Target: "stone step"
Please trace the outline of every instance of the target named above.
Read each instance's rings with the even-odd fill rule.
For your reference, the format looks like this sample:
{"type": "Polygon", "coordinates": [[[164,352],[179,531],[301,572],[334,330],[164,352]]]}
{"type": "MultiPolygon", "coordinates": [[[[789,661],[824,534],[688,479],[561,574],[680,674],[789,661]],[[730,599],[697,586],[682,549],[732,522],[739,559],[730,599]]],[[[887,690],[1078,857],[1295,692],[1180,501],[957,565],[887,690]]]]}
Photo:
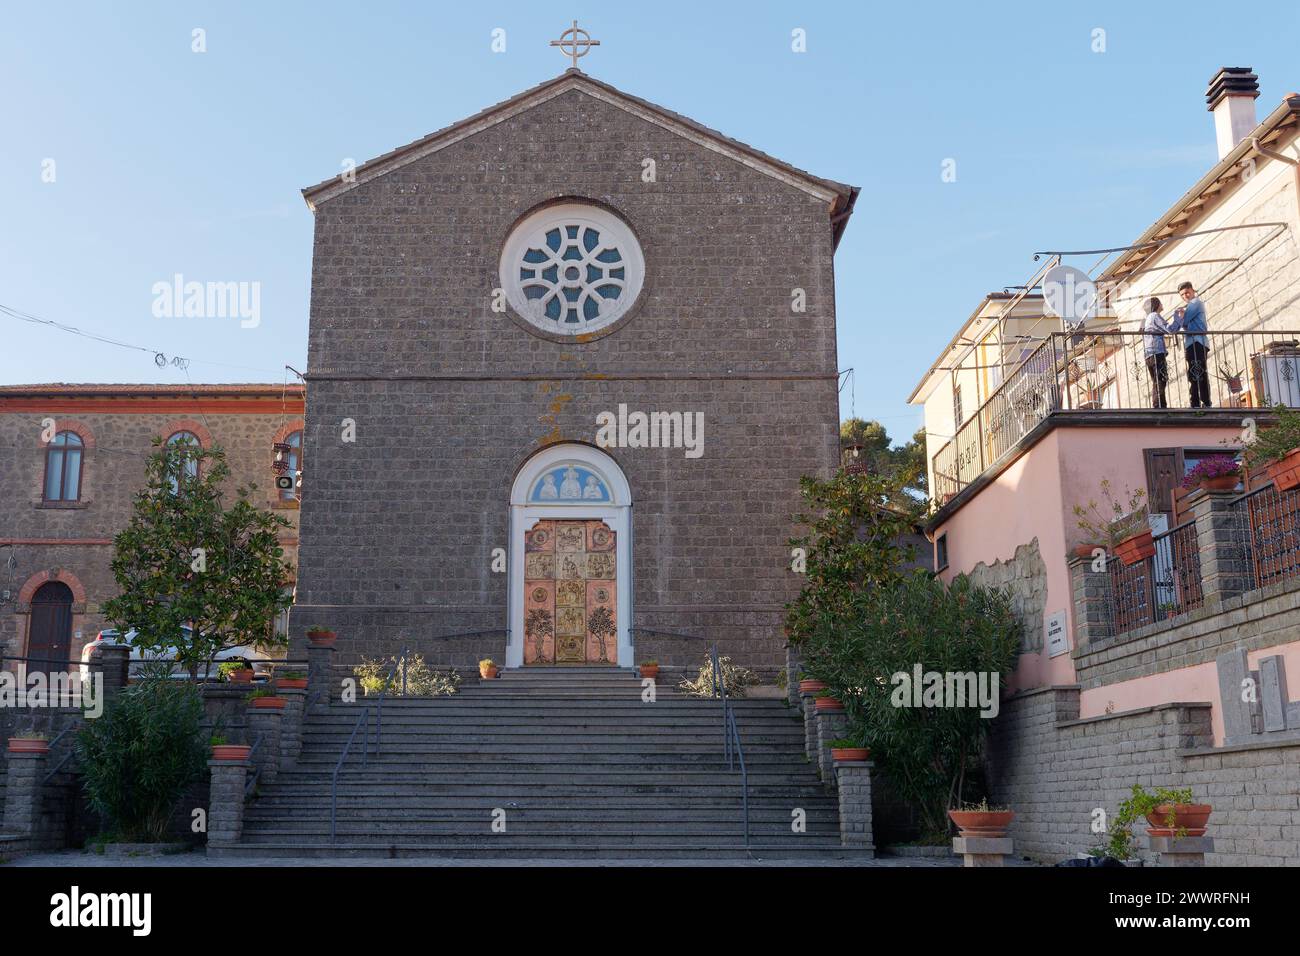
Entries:
{"type": "MultiPolygon", "coordinates": [[[[601,847],[615,845],[625,847],[674,847],[689,843],[692,834],[641,832],[634,829],[619,830],[612,830],[599,835],[587,833],[539,833],[531,834],[506,832],[494,834],[487,832],[419,833],[394,831],[388,834],[397,842],[435,847],[479,846],[489,842],[521,849],[539,846],[601,847]]],[[[781,834],[766,833],[763,840],[770,845],[802,846],[839,845],[838,834],[821,833],[781,834]]],[[[256,843],[261,840],[274,843],[294,841],[311,842],[311,835],[272,830],[246,831],[244,843],[256,843]]],[[[335,834],[342,841],[352,839],[368,839],[385,835],[362,828],[353,827],[335,834]]],[[[738,827],[708,838],[710,842],[740,844],[743,839],[743,829],[738,827]]],[[[314,838],[324,843],[329,841],[328,827],[314,838]]],[[[756,836],[751,827],[751,840],[756,836]]]]}
{"type": "MultiPolygon", "coordinates": [[[[414,840],[430,837],[468,838],[501,835],[519,838],[590,839],[594,840],[637,836],[673,839],[683,836],[743,837],[743,819],[739,813],[726,820],[681,821],[632,819],[612,820],[527,820],[509,812],[504,815],[506,834],[493,834],[493,814],[485,812],[474,820],[443,820],[407,817],[393,819],[338,817],[335,824],[336,836],[346,839],[349,835],[372,837],[395,835],[414,840]]],[[[314,820],[273,820],[245,818],[245,834],[251,838],[282,838],[329,837],[329,815],[327,811],[314,820]]],[[[839,836],[838,820],[827,816],[816,819],[809,817],[805,833],[793,834],[788,821],[756,821],[751,815],[750,826],[751,838],[760,834],[774,840],[790,836],[839,836]]]]}
{"type": "MultiPolygon", "coordinates": [[[[526,804],[566,798],[587,798],[599,800],[607,798],[652,796],[667,801],[686,799],[741,800],[739,781],[723,784],[711,782],[646,784],[642,785],[591,783],[578,788],[562,783],[512,783],[504,781],[470,783],[391,781],[378,785],[373,782],[349,781],[341,775],[338,787],[340,800],[346,795],[365,797],[381,790],[394,796],[493,801],[493,805],[526,804]]],[[[802,806],[801,801],[823,792],[820,785],[801,783],[751,783],[749,790],[751,805],[764,800],[794,801],[790,806],[802,806]]],[[[331,783],[326,776],[317,780],[287,784],[278,779],[260,791],[266,795],[300,800],[312,797],[331,798],[331,783]]]]}
{"type": "MultiPolygon", "coordinates": [[[[524,750],[511,752],[433,751],[411,747],[398,748],[386,746],[380,755],[371,754],[371,760],[382,766],[393,763],[413,764],[430,770],[445,768],[448,772],[463,768],[494,766],[522,770],[538,764],[560,768],[633,767],[649,771],[686,767],[707,768],[720,772],[731,769],[717,747],[712,752],[631,754],[595,751],[540,754],[524,750]]],[[[754,753],[746,752],[746,767],[751,773],[760,768],[790,767],[790,754],[781,751],[766,750],[754,753]]],[[[333,769],[338,760],[338,754],[325,750],[302,753],[292,769],[305,770],[333,769]]]]}
{"type": "MultiPolygon", "coordinates": [[[[646,801],[626,807],[627,800],[596,803],[546,801],[532,806],[508,806],[490,801],[443,801],[451,805],[440,806],[421,801],[370,803],[355,797],[341,798],[335,808],[338,818],[367,819],[371,818],[425,820],[433,822],[466,821],[477,823],[498,807],[506,809],[510,818],[534,822],[643,821],[683,822],[728,821],[740,819],[743,808],[739,799],[725,805],[720,802],[683,806],[678,802],[646,801]]],[[[331,803],[328,799],[290,801],[259,798],[248,805],[245,820],[280,821],[287,825],[329,817],[331,803]],[[283,819],[285,809],[291,807],[294,812],[291,818],[283,819]]],[[[789,826],[793,807],[763,802],[750,805],[750,821],[789,826]]],[[[809,820],[834,818],[836,806],[828,800],[802,801],[799,807],[807,812],[809,820]]]]}
{"type": "MultiPolygon", "coordinates": [[[[652,770],[607,768],[597,771],[584,768],[554,768],[544,767],[523,769],[482,767],[449,772],[436,767],[428,770],[395,762],[388,765],[372,765],[370,771],[352,768],[350,784],[381,786],[402,782],[444,781],[464,785],[500,783],[513,786],[546,785],[563,779],[579,785],[622,786],[631,787],[729,783],[740,787],[740,773],[720,769],[672,768],[660,771],[652,770]]],[[[749,786],[809,784],[812,779],[810,768],[800,770],[778,771],[758,770],[747,773],[749,786]]],[[[323,767],[319,770],[295,769],[279,772],[274,781],[274,785],[285,785],[329,777],[331,772],[323,767]]],[[[341,784],[345,773],[340,773],[341,784]]]]}
{"type": "MultiPolygon", "coordinates": [[[[561,741],[518,744],[503,740],[489,752],[452,737],[395,736],[385,732],[381,747],[383,753],[450,754],[462,753],[468,756],[481,756],[485,759],[548,756],[596,759],[600,758],[636,760],[651,756],[709,758],[723,759],[721,739],[667,743],[645,740],[625,743],[616,750],[609,748],[605,741],[587,742],[561,741]]],[[[802,757],[803,749],[799,742],[761,743],[744,741],[745,759],[766,755],[787,759],[802,757]]],[[[303,753],[304,757],[338,759],[345,738],[320,737],[309,739],[303,753]]],[[[375,748],[373,737],[370,744],[371,753],[375,748]]],[[[354,749],[360,747],[359,741],[354,743],[354,749]]]]}
{"type": "MultiPolygon", "coordinates": [[[[641,795],[622,793],[599,796],[576,792],[569,795],[546,794],[541,797],[522,797],[518,791],[492,792],[477,795],[454,792],[449,794],[411,793],[361,793],[345,789],[341,785],[336,806],[368,813],[372,807],[381,812],[416,811],[479,814],[486,808],[505,807],[523,813],[587,814],[646,813],[681,814],[714,813],[726,816],[741,811],[742,800],[738,787],[723,795],[641,795]]],[[[329,786],[313,792],[297,790],[290,792],[279,791],[273,783],[248,805],[249,810],[328,810],[331,803],[329,786]]],[[[837,811],[837,799],[818,788],[799,791],[797,806],[809,811],[837,811]]],[[[785,819],[792,808],[784,799],[751,795],[750,806],[752,814],[771,812],[785,819]]]]}
{"type": "Polygon", "coordinates": [[[868,856],[861,851],[841,847],[837,839],[810,837],[800,845],[752,842],[747,849],[741,841],[724,843],[713,840],[654,846],[623,844],[535,844],[525,847],[490,840],[456,846],[398,841],[386,845],[371,841],[325,843],[286,841],[252,842],[232,847],[208,848],[208,856],[232,858],[274,857],[279,858],[368,858],[502,860],[593,859],[626,861],[687,859],[704,861],[728,859],[779,859],[814,862],[830,859],[861,859],[868,856]]]}
{"type": "MultiPolygon", "coordinates": [[[[532,697],[509,695],[480,695],[469,697],[459,694],[450,697],[404,698],[387,698],[383,703],[384,712],[438,713],[471,710],[546,712],[592,710],[602,712],[613,710],[641,713],[650,708],[661,707],[672,712],[694,712],[721,715],[721,704],[716,700],[676,697],[669,699],[660,698],[653,702],[642,701],[639,696],[632,698],[593,699],[586,694],[576,692],[568,696],[556,694],[532,697]]],[[[784,715],[802,719],[793,709],[786,707],[778,700],[742,700],[732,701],[732,707],[738,714],[754,712],[784,715]]],[[[378,706],[378,699],[362,697],[351,703],[336,701],[328,707],[314,710],[313,720],[332,714],[358,714],[362,705],[378,706]]]]}

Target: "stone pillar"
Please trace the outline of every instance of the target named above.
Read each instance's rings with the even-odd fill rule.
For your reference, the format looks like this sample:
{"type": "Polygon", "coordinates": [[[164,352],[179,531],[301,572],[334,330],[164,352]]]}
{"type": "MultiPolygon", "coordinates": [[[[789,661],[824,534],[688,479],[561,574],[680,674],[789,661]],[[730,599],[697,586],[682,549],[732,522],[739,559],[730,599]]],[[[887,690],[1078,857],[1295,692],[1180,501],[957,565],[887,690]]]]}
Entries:
{"type": "Polygon", "coordinates": [[[280,769],[284,769],[295,764],[301,752],[305,703],[308,692],[304,689],[286,688],[277,690],[277,694],[287,700],[280,724],[280,769]]]}
{"type": "Polygon", "coordinates": [[[800,692],[801,708],[804,716],[805,744],[806,757],[814,766],[818,766],[818,751],[817,730],[813,692],[800,692]]]}
{"type": "Polygon", "coordinates": [[[1197,837],[1149,836],[1150,849],[1159,855],[1159,867],[1203,867],[1205,863],[1205,854],[1214,851],[1213,839],[1205,836],[1197,837]]]}
{"type": "Polygon", "coordinates": [[[209,765],[211,773],[208,815],[208,849],[239,843],[241,838],[245,799],[245,788],[249,763],[244,760],[210,760],[209,765]]]}
{"type": "Polygon", "coordinates": [[[253,764],[259,772],[258,780],[260,784],[269,784],[275,779],[280,763],[281,724],[284,711],[249,707],[247,713],[249,743],[254,745],[260,736],[261,742],[252,756],[253,764]]]}
{"type": "Polygon", "coordinates": [[[846,732],[847,722],[844,712],[842,710],[816,712],[817,738],[817,762],[822,781],[828,787],[833,788],[837,782],[831,754],[830,742],[843,737],[846,732]]]}
{"type": "MultiPolygon", "coordinates": [[[[1073,598],[1074,649],[1083,648],[1092,643],[1104,641],[1114,636],[1113,587],[1109,570],[1093,570],[1095,560],[1094,556],[1082,557],[1072,554],[1067,558],[1073,598]]],[[[1107,556],[1105,560],[1116,560],[1111,556],[1107,556]]]]}
{"type": "Polygon", "coordinates": [[[1009,837],[958,837],[953,838],[953,852],[964,857],[964,867],[1001,867],[1005,865],[1005,857],[1013,852],[1013,840],[1009,837]]]}
{"type": "Polygon", "coordinates": [[[1237,492],[1196,490],[1184,500],[1190,505],[1196,524],[1196,537],[1200,562],[1202,594],[1207,605],[1228,600],[1245,593],[1252,588],[1249,546],[1249,534],[1244,509],[1230,507],[1228,503],[1238,496],[1237,492]]]}
{"type": "Polygon", "coordinates": [[[786,690],[787,701],[792,708],[798,708],[801,704],[799,688],[799,674],[801,667],[801,659],[797,650],[787,645],[786,650],[786,677],[787,681],[786,690]]]}
{"type": "Polygon", "coordinates": [[[124,646],[101,646],[92,651],[89,670],[92,676],[96,673],[102,674],[102,692],[104,705],[107,706],[127,685],[129,674],[129,648],[124,646]]]}
{"type": "Polygon", "coordinates": [[[334,648],[309,645],[307,649],[308,655],[308,696],[312,698],[314,708],[326,707],[336,697],[332,671],[334,648]]]}
{"type": "Polygon", "coordinates": [[[10,751],[7,756],[6,790],[3,821],[3,830],[7,833],[32,838],[36,837],[41,807],[41,782],[46,772],[47,753],[18,753],[10,751]]]}
{"type": "Polygon", "coordinates": [[[874,856],[871,771],[875,765],[870,761],[856,762],[845,762],[835,761],[834,766],[838,792],[841,845],[846,848],[861,851],[868,856],[874,856]]]}

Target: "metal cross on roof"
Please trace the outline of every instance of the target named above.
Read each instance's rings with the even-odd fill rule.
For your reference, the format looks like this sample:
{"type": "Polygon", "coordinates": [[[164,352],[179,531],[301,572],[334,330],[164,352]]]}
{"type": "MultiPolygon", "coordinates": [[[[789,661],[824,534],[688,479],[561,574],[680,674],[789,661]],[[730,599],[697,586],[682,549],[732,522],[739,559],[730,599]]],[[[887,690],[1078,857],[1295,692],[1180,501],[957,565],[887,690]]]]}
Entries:
{"type": "Polygon", "coordinates": [[[564,54],[572,58],[574,70],[578,68],[578,59],[588,53],[590,47],[600,45],[600,41],[592,40],[588,32],[578,27],[577,21],[574,20],[571,28],[562,32],[560,39],[550,41],[551,47],[559,47],[564,54]]]}

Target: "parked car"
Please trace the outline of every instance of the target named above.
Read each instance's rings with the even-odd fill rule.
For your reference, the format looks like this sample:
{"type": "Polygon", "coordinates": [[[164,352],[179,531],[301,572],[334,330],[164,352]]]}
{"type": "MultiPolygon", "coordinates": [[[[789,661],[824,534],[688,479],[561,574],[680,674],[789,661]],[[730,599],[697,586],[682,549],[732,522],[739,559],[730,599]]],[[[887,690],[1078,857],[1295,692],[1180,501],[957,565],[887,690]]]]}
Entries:
{"type": "MultiPolygon", "coordinates": [[[[107,646],[130,646],[128,670],[129,676],[138,676],[147,661],[175,660],[175,651],[148,651],[134,643],[139,631],[133,628],[123,637],[118,630],[110,628],[99,631],[93,640],[87,643],[82,650],[80,671],[82,679],[89,677],[89,663],[91,655],[96,647],[107,646]]],[[[224,649],[218,653],[209,668],[200,668],[199,677],[204,680],[219,680],[218,664],[233,661],[243,661],[254,670],[254,680],[270,680],[273,664],[264,662],[268,654],[249,644],[224,649]]],[[[172,675],[178,678],[188,678],[188,671],[177,667],[172,675]]],[[[185,625],[181,630],[187,635],[192,629],[185,625]]]]}

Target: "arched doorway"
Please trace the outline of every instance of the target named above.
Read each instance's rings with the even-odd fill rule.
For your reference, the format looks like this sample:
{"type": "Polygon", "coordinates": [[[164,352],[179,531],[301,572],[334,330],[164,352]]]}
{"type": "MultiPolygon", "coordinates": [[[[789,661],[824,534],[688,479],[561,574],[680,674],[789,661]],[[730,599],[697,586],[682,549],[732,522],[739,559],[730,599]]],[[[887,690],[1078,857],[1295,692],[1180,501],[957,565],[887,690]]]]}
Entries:
{"type": "Polygon", "coordinates": [[[529,458],[516,476],[511,493],[509,582],[509,632],[506,661],[508,667],[543,665],[633,665],[630,629],[632,603],[630,489],[621,469],[610,455],[589,445],[569,443],[551,446],[529,458]]]}
{"type": "Polygon", "coordinates": [[[66,583],[51,581],[40,586],[32,597],[26,658],[28,675],[38,672],[48,674],[53,671],[64,671],[68,669],[72,630],[73,592],[66,583]]]}

